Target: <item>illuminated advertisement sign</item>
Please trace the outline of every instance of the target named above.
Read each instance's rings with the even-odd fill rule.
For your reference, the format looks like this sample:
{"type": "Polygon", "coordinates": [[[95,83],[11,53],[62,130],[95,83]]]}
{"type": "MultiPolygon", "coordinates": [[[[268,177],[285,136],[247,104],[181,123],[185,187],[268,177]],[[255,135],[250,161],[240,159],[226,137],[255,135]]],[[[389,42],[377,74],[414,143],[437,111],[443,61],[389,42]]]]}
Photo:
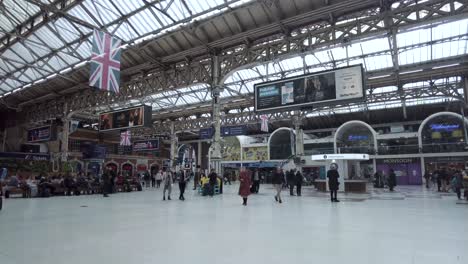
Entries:
{"type": "Polygon", "coordinates": [[[313,105],[330,105],[339,102],[351,100],[355,101],[364,99],[365,94],[364,89],[364,77],[362,64],[348,67],[305,75],[281,80],[257,84],[254,86],[255,96],[255,111],[269,111],[277,109],[298,109],[311,107],[313,105]]]}
{"type": "Polygon", "coordinates": [[[102,131],[120,129],[125,129],[135,127],[148,127],[152,125],[151,118],[151,113],[152,109],[151,106],[140,106],[137,107],[110,112],[100,114],[100,119],[99,130],[102,131]]]}

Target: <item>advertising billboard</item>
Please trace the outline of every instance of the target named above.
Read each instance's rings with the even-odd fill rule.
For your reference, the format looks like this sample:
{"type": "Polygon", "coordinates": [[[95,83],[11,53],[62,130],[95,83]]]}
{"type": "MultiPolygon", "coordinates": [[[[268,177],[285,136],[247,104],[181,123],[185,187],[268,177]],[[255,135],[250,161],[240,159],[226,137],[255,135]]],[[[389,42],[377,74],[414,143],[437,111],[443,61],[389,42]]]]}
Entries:
{"type": "Polygon", "coordinates": [[[159,139],[153,139],[151,140],[137,141],[133,142],[133,151],[150,151],[159,150],[159,139]]]}
{"type": "Polygon", "coordinates": [[[27,137],[27,141],[31,143],[36,142],[41,142],[48,141],[52,140],[52,130],[51,126],[43,126],[45,127],[41,127],[30,129],[28,130],[27,137]]]}
{"type": "Polygon", "coordinates": [[[271,111],[277,109],[296,109],[307,108],[316,105],[321,105],[334,104],[345,101],[363,100],[365,95],[364,86],[364,74],[362,65],[353,66],[326,71],[285,79],[257,84],[254,86],[255,100],[255,111],[259,112],[266,111],[271,111]]]}
{"type": "Polygon", "coordinates": [[[106,146],[102,145],[98,145],[93,142],[88,142],[83,144],[82,143],[81,150],[83,157],[83,159],[87,160],[94,159],[105,159],[107,154],[107,150],[106,146]]]}
{"type": "Polygon", "coordinates": [[[101,113],[100,116],[99,130],[101,131],[121,129],[125,129],[135,127],[141,127],[145,126],[148,127],[152,125],[151,118],[151,113],[152,109],[151,106],[140,106],[131,108],[125,109],[112,112],[101,113]]]}

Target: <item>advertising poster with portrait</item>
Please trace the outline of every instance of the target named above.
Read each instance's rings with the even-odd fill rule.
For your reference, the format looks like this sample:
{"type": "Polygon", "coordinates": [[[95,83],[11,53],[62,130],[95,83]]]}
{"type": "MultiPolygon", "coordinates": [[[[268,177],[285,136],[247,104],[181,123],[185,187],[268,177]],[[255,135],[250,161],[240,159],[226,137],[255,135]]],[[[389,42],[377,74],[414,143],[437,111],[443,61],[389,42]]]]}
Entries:
{"type": "Polygon", "coordinates": [[[290,78],[270,82],[255,84],[255,111],[268,111],[285,108],[298,109],[310,107],[313,105],[324,105],[351,100],[362,100],[364,97],[364,86],[363,69],[362,65],[358,65],[347,67],[290,78]]]}
{"type": "Polygon", "coordinates": [[[125,129],[135,127],[140,127],[144,126],[146,127],[151,126],[151,106],[140,106],[138,107],[130,108],[117,111],[104,113],[100,114],[100,119],[99,130],[102,131],[120,129],[125,129]]]}

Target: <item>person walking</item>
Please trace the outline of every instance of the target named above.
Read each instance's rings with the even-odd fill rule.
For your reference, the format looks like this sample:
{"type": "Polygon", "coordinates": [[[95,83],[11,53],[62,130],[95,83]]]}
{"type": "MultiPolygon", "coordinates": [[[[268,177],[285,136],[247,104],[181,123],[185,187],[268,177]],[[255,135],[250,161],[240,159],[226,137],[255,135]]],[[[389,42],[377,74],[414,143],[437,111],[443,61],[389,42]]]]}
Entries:
{"type": "Polygon", "coordinates": [[[258,170],[259,169],[256,169],[253,174],[253,192],[258,194],[259,190],[260,182],[260,174],[258,170]]]}
{"type": "Polygon", "coordinates": [[[209,175],[209,193],[210,197],[213,197],[215,190],[215,185],[216,187],[218,177],[216,171],[215,173],[215,169],[211,169],[211,173],[209,175]]]}
{"type": "Polygon", "coordinates": [[[425,182],[426,184],[426,188],[429,189],[430,187],[431,177],[432,173],[430,171],[426,171],[424,175],[425,182]]]}
{"type": "Polygon", "coordinates": [[[396,180],[396,175],[393,169],[390,169],[388,180],[388,183],[389,189],[392,193],[394,191],[394,187],[397,185],[396,180]]]}
{"type": "Polygon", "coordinates": [[[150,188],[150,176],[148,172],[146,171],[145,171],[141,174],[145,175],[142,177],[144,177],[145,185],[147,189],[150,188]]]}
{"type": "Polygon", "coordinates": [[[287,183],[289,187],[290,192],[290,196],[294,196],[295,177],[294,171],[292,169],[288,172],[287,173],[287,183]]]}
{"type": "Polygon", "coordinates": [[[188,175],[184,170],[180,169],[179,174],[178,172],[177,176],[179,187],[180,194],[178,199],[184,201],[185,199],[184,194],[186,187],[186,183],[188,179],[188,175]]]}
{"type": "Polygon", "coordinates": [[[163,187],[163,200],[166,200],[166,190],[168,193],[168,200],[171,200],[171,197],[170,197],[172,189],[173,179],[173,175],[171,170],[166,171],[168,172],[163,172],[163,181],[162,179],[163,187]]]}
{"type": "Polygon", "coordinates": [[[156,174],[157,174],[154,170],[151,174],[151,186],[152,188],[156,188],[156,174]]]}
{"type": "Polygon", "coordinates": [[[163,178],[163,172],[164,171],[160,170],[156,173],[156,178],[155,176],[156,182],[156,188],[160,188],[161,183],[163,178]]]}
{"type": "Polygon", "coordinates": [[[242,171],[240,173],[240,178],[239,176],[240,183],[239,190],[239,194],[243,199],[243,203],[242,205],[246,206],[248,197],[251,194],[250,189],[252,184],[251,177],[250,173],[244,169],[242,169],[242,171]]]}
{"type": "Polygon", "coordinates": [[[442,168],[439,173],[439,177],[441,188],[440,192],[447,192],[447,180],[448,176],[447,171],[445,168],[442,168]]]}
{"type": "Polygon", "coordinates": [[[284,183],[285,182],[285,178],[284,174],[279,167],[278,167],[275,173],[273,173],[272,180],[272,184],[273,184],[276,191],[276,195],[274,197],[276,201],[277,202],[282,203],[281,195],[281,191],[284,183]]]}
{"type": "Polygon", "coordinates": [[[227,184],[231,185],[230,175],[229,171],[226,170],[224,173],[223,180],[225,185],[227,184]]]}
{"type": "Polygon", "coordinates": [[[303,176],[301,172],[299,170],[296,172],[295,179],[296,186],[297,192],[297,196],[301,196],[301,192],[303,180],[303,176]]]}
{"type": "Polygon", "coordinates": [[[463,186],[463,177],[461,172],[460,171],[456,171],[453,176],[451,183],[453,189],[456,193],[459,201],[460,199],[461,201],[461,190],[463,186]]]}
{"type": "Polygon", "coordinates": [[[111,185],[110,180],[111,182],[111,177],[109,172],[107,169],[102,176],[103,184],[103,197],[109,197],[108,193],[109,194],[110,193],[111,185]]]}
{"type": "Polygon", "coordinates": [[[337,198],[337,192],[339,188],[339,183],[338,178],[340,177],[338,171],[337,172],[338,166],[336,163],[332,163],[330,166],[330,168],[327,172],[328,184],[329,185],[331,202],[339,202],[339,200],[337,198]]]}
{"type": "Polygon", "coordinates": [[[193,190],[196,190],[199,184],[201,177],[201,169],[199,169],[195,171],[194,176],[194,183],[193,190]]]}

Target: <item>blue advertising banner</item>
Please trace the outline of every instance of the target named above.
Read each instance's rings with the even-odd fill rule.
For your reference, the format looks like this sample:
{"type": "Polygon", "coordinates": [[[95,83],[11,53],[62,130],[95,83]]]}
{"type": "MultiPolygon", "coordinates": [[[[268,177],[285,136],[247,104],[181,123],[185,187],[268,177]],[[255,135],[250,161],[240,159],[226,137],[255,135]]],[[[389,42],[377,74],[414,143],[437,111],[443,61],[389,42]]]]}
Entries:
{"type": "Polygon", "coordinates": [[[159,148],[159,139],[153,139],[151,140],[139,141],[135,141],[133,144],[133,151],[151,151],[158,150],[159,148]]]}
{"type": "Polygon", "coordinates": [[[106,158],[107,150],[108,149],[104,146],[102,145],[97,145],[94,143],[83,144],[81,150],[83,154],[83,159],[100,159],[98,160],[104,159],[106,158]]]}
{"type": "Polygon", "coordinates": [[[30,142],[38,142],[47,141],[51,140],[52,130],[51,131],[51,126],[44,126],[46,127],[41,127],[30,129],[28,130],[27,141],[30,142]]]}

